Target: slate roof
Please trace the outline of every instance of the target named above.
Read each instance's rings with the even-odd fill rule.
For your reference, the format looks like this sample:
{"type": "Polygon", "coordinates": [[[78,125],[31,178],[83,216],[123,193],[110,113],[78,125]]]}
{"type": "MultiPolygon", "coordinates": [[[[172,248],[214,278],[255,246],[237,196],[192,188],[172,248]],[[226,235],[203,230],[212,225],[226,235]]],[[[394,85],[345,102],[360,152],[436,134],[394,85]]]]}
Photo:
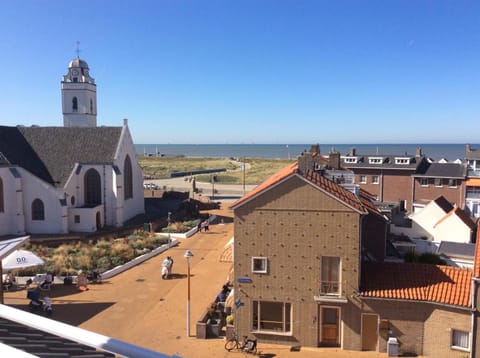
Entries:
{"type": "Polygon", "coordinates": [[[445,304],[466,307],[470,307],[470,298],[472,270],[448,266],[414,263],[382,263],[366,262],[364,266],[360,296],[364,297],[375,298],[420,301],[445,304]]]}
{"type": "Polygon", "coordinates": [[[473,259],[475,254],[475,244],[471,243],[463,243],[446,241],[442,241],[439,246],[437,252],[438,254],[442,254],[451,257],[457,257],[468,258],[473,259]]]}
{"type": "Polygon", "coordinates": [[[432,163],[427,167],[426,167],[424,171],[419,172],[412,176],[417,177],[421,177],[442,178],[446,178],[465,179],[466,175],[466,167],[464,164],[454,163],[432,163]]]}
{"type": "Polygon", "coordinates": [[[446,214],[450,212],[454,207],[453,206],[445,197],[441,196],[437,198],[434,201],[446,214]]]}
{"type": "Polygon", "coordinates": [[[64,186],[76,163],[85,164],[112,164],[123,127],[89,127],[85,128],[73,127],[12,127],[0,126],[0,158],[6,158],[0,161],[0,165],[12,165],[21,167],[50,184],[60,188],[64,186]]]}
{"type": "Polygon", "coordinates": [[[97,358],[108,357],[116,357],[112,353],[99,351],[94,348],[66,339],[11,321],[6,319],[0,318],[0,342],[9,346],[26,352],[39,357],[93,357],[97,358]]]}
{"type": "Polygon", "coordinates": [[[424,157],[419,157],[408,155],[356,155],[354,156],[348,155],[341,157],[342,166],[352,170],[361,168],[364,169],[388,169],[403,170],[416,171],[421,165],[424,161],[424,157]],[[395,158],[407,158],[411,161],[407,164],[396,164],[395,158]],[[368,158],[382,158],[382,163],[370,163],[368,158]],[[351,163],[346,161],[346,158],[351,158],[356,156],[357,160],[357,163],[351,163]]]}
{"type": "Polygon", "coordinates": [[[476,148],[474,149],[470,147],[470,150],[466,150],[466,159],[470,159],[472,160],[476,159],[480,159],[480,150],[476,149],[476,148]]]}

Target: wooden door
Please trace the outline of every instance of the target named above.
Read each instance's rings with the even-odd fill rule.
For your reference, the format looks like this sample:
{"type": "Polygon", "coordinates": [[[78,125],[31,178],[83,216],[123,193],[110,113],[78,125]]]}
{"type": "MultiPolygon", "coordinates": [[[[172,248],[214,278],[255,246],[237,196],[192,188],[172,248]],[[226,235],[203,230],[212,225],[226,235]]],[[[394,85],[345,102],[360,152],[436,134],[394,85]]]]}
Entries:
{"type": "Polygon", "coordinates": [[[378,315],[374,314],[362,314],[362,350],[375,351],[377,350],[378,336],[378,315]]]}
{"type": "Polygon", "coordinates": [[[321,307],[321,333],[320,346],[333,346],[337,347],[340,346],[339,327],[339,320],[340,312],[339,308],[331,307],[321,307]]]}

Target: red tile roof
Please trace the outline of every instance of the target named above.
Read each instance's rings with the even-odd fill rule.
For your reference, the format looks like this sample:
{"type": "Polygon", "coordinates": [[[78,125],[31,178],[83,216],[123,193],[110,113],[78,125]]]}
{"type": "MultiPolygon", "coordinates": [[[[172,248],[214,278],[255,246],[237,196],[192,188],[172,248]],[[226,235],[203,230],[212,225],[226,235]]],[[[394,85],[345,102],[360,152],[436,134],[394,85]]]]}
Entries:
{"type": "Polygon", "coordinates": [[[305,174],[302,175],[302,177],[312,184],[325,192],[330,195],[340,200],[357,211],[366,213],[366,208],[362,204],[359,198],[355,194],[341,186],[319,174],[311,170],[307,170],[305,174]]]}
{"type": "Polygon", "coordinates": [[[364,266],[362,277],[362,289],[360,295],[364,297],[420,301],[439,303],[466,307],[470,307],[470,298],[472,270],[448,266],[414,263],[377,263],[367,262],[364,266]]]}
{"type": "Polygon", "coordinates": [[[309,169],[303,174],[298,171],[298,163],[296,162],[282,169],[259,185],[251,191],[235,202],[230,207],[234,209],[256,196],[272,187],[282,181],[294,175],[297,175],[305,180],[310,184],[325,192],[327,194],[341,201],[353,209],[361,213],[366,213],[369,211],[381,216],[381,215],[378,211],[368,199],[367,197],[357,196],[355,194],[341,186],[319,174],[309,169]]]}
{"type": "Polygon", "coordinates": [[[230,208],[235,208],[246,202],[265,190],[269,188],[291,176],[298,172],[298,162],[295,162],[280,170],[260,184],[251,191],[246,194],[238,200],[232,204],[230,208]]]}

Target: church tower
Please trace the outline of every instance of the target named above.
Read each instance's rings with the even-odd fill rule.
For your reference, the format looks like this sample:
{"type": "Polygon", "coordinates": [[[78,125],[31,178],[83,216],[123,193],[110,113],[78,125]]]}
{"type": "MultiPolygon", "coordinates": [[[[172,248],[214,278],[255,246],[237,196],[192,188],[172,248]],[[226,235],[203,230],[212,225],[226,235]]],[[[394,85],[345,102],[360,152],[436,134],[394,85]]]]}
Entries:
{"type": "Polygon", "coordinates": [[[97,108],[96,87],[95,80],[90,76],[88,64],[78,56],[70,62],[68,68],[68,73],[64,75],[61,83],[62,89],[62,109],[63,113],[64,127],[97,127],[97,108]]]}

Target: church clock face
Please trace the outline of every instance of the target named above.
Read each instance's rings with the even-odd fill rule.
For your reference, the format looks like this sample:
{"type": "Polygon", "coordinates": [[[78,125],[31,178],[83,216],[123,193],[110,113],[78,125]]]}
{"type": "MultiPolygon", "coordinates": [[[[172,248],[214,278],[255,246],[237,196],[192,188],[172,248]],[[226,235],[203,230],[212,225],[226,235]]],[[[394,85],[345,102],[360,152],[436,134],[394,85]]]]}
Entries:
{"type": "Polygon", "coordinates": [[[77,74],[78,76],[78,71],[77,70],[73,70],[72,73],[72,74],[76,76],[77,74]]]}

